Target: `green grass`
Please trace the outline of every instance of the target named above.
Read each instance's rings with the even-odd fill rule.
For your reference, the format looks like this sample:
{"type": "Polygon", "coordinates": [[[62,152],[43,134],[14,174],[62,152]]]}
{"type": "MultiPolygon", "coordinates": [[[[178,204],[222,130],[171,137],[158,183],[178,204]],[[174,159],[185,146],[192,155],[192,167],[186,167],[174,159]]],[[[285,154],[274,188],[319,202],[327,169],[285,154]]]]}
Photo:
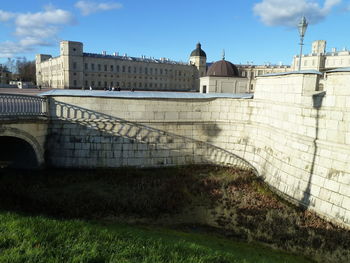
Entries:
{"type": "Polygon", "coordinates": [[[255,263],[262,262],[270,263],[277,262],[310,262],[302,258],[277,251],[261,246],[231,241],[207,234],[187,233],[171,230],[148,227],[142,227],[118,224],[104,224],[100,222],[88,222],[80,220],[59,220],[41,216],[27,216],[12,212],[0,212],[0,262],[9,262],[13,263],[20,262],[46,263],[55,262],[133,262],[137,263],[144,262],[154,263],[161,262],[173,263],[196,262],[220,263],[229,262],[255,263]]]}

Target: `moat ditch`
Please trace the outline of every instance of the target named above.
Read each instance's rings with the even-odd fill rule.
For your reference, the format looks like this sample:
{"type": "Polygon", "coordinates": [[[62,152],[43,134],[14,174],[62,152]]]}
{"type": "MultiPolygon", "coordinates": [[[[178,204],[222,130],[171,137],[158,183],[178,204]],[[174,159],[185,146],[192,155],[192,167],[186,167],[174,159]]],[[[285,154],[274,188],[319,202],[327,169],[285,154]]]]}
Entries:
{"type": "Polygon", "coordinates": [[[323,220],[313,213],[290,204],[276,195],[258,178],[251,172],[232,168],[212,166],[184,166],[186,167],[147,169],[86,170],[52,170],[34,171],[2,170],[0,174],[0,209],[33,215],[43,215],[55,218],[97,220],[104,223],[117,222],[140,225],[159,226],[191,232],[201,232],[218,234],[230,239],[262,243],[274,248],[305,256],[317,262],[350,262],[350,232],[323,220]]]}

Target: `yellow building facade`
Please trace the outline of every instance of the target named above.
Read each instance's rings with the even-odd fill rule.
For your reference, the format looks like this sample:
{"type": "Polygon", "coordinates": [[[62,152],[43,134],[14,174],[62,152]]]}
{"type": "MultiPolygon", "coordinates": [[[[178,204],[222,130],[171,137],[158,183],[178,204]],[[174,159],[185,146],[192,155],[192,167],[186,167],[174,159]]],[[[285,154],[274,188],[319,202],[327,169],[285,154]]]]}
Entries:
{"type": "Polygon", "coordinates": [[[83,52],[83,43],[71,41],[60,41],[60,56],[54,58],[50,55],[40,54],[36,55],[36,71],[37,85],[44,87],[66,89],[105,89],[112,87],[123,89],[146,90],[181,91],[199,91],[199,77],[203,72],[203,67],[206,63],[206,55],[204,58],[201,52],[196,52],[196,48],[191,54],[189,63],[176,62],[165,58],[158,59],[142,57],[138,58],[125,55],[121,56],[116,53],[108,56],[105,51],[101,54],[83,52]]]}

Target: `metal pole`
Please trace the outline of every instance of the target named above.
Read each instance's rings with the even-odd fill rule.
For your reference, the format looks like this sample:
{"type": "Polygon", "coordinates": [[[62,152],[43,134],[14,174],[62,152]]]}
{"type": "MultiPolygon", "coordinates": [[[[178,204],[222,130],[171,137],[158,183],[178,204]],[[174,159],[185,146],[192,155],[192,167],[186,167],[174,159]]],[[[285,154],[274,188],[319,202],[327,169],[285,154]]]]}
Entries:
{"type": "Polygon", "coordinates": [[[299,64],[298,71],[301,71],[301,66],[302,56],[303,42],[303,37],[301,37],[300,40],[300,49],[299,64]]]}

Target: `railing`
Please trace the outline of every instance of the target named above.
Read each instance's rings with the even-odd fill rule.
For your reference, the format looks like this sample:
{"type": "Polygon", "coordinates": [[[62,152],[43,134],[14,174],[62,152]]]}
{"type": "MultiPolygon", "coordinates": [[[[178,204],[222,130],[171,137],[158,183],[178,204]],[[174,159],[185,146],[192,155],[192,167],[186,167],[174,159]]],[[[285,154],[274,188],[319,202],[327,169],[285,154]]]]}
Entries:
{"type": "Polygon", "coordinates": [[[0,117],[23,116],[47,116],[48,109],[47,104],[47,99],[42,97],[36,96],[23,95],[11,94],[0,94],[0,117]]]}

